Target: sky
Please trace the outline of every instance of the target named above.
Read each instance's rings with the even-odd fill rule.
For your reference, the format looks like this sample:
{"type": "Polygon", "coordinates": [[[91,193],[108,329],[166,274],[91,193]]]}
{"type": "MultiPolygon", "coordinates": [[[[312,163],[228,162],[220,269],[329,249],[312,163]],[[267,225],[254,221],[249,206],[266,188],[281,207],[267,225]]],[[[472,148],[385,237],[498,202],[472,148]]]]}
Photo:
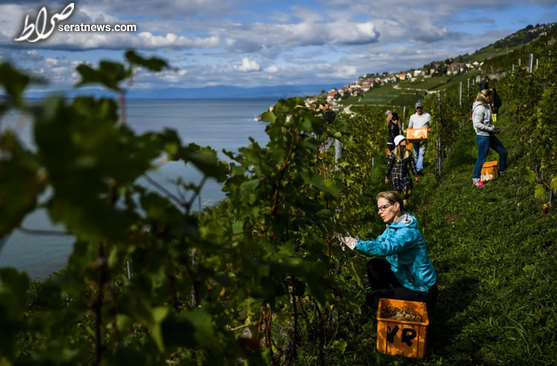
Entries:
{"type": "Polygon", "coordinates": [[[15,1],[0,1],[0,61],[9,61],[20,69],[49,81],[48,85],[36,85],[33,90],[41,92],[72,89],[80,78],[73,69],[82,62],[97,66],[100,60],[122,61],[125,50],[132,49],[144,57],[156,56],[167,60],[173,69],[158,74],[138,69],[132,88],[153,91],[169,88],[194,88],[217,86],[255,87],[293,85],[326,85],[340,87],[368,73],[397,72],[420,67],[430,62],[473,52],[529,25],[557,22],[557,0],[473,0],[463,1],[441,0],[388,0],[384,1],[336,0],[262,0],[256,1],[234,0],[118,0],[86,0],[70,2],[25,0],[15,1]],[[81,24],[136,25],[136,31],[104,32],[60,31],[59,26],[81,24]],[[32,42],[40,34],[44,39],[32,42]],[[25,36],[25,29],[32,31],[25,36]]]}

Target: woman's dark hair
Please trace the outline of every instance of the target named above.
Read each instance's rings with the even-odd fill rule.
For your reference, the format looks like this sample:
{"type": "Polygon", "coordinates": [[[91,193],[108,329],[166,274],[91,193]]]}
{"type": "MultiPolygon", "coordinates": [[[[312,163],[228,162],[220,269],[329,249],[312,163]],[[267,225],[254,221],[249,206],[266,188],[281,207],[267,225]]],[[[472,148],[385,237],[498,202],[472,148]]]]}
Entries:
{"type": "Polygon", "coordinates": [[[393,111],[391,120],[393,121],[397,121],[399,120],[399,116],[398,113],[394,112],[393,111]]]}

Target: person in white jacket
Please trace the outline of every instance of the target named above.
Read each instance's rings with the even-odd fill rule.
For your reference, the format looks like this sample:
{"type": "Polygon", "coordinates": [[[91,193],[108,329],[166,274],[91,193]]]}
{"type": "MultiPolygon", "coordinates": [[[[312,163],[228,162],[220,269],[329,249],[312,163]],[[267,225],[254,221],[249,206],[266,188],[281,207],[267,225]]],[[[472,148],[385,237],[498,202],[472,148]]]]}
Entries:
{"type": "Polygon", "coordinates": [[[492,113],[490,106],[490,99],[493,93],[488,89],[484,89],[477,94],[477,98],[472,107],[472,116],[473,124],[476,134],[476,140],[478,147],[478,155],[473,174],[473,184],[478,187],[484,186],[480,179],[481,175],[481,169],[486,159],[489,148],[495,149],[499,156],[499,161],[498,166],[500,174],[504,175],[506,167],[507,151],[497,137],[494,135],[500,132],[493,124],[492,113]]]}
{"type": "MultiPolygon", "coordinates": [[[[420,100],[415,104],[416,112],[410,116],[408,128],[410,129],[415,128],[429,128],[429,125],[431,118],[430,114],[426,112],[423,112],[423,106],[420,100]]],[[[416,141],[412,143],[413,147],[414,156],[416,160],[416,163],[418,174],[422,174],[424,159],[427,147],[427,140],[422,140],[420,141],[416,141]]]]}

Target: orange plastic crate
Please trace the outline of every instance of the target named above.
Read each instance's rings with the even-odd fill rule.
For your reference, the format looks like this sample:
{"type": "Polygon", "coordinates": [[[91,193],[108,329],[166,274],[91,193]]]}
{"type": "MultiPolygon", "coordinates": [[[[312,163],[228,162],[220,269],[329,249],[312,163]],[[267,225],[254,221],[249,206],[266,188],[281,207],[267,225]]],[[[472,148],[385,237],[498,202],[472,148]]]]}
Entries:
{"type": "Polygon", "coordinates": [[[483,181],[487,181],[497,179],[499,176],[498,164],[497,161],[490,161],[492,162],[487,162],[482,165],[481,174],[481,180],[483,181]]]}
{"type": "Polygon", "coordinates": [[[429,129],[427,128],[418,128],[414,129],[406,129],[407,136],[407,140],[421,140],[428,139],[429,129]]]}
{"type": "Polygon", "coordinates": [[[427,342],[427,327],[429,323],[426,304],[422,302],[411,301],[382,298],[379,302],[377,317],[378,322],[377,329],[377,348],[379,352],[391,355],[400,355],[412,358],[423,358],[425,354],[427,342]],[[422,321],[417,321],[397,320],[386,317],[386,312],[388,308],[406,309],[412,313],[420,316],[422,321]]]}

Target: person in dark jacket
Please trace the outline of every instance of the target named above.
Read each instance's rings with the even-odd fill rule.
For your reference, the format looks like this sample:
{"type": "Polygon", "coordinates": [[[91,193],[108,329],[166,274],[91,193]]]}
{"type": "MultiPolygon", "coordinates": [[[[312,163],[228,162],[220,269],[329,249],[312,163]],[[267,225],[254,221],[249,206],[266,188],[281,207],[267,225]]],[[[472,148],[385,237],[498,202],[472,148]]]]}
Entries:
{"type": "Polygon", "coordinates": [[[489,83],[490,79],[489,79],[488,75],[485,75],[483,80],[479,83],[479,89],[480,91],[485,89],[489,89],[489,83]]]}
{"type": "Polygon", "coordinates": [[[436,273],[428,255],[425,242],[415,217],[407,213],[403,213],[402,199],[396,192],[392,191],[381,192],[376,196],[378,212],[386,226],[386,230],[376,240],[366,241],[352,237],[339,237],[340,244],[343,248],[347,247],[368,256],[377,256],[385,258],[372,258],[367,265],[368,275],[373,291],[366,296],[366,301],[370,306],[377,307],[380,298],[389,298],[394,299],[425,302],[430,315],[434,313],[438,293],[436,273]]]}
{"type": "Polygon", "coordinates": [[[387,146],[389,150],[389,153],[393,151],[395,147],[394,141],[395,137],[401,134],[402,134],[402,126],[399,115],[395,112],[393,112],[390,120],[388,120],[388,135],[387,146]]]}
{"type": "Polygon", "coordinates": [[[502,103],[500,98],[495,88],[493,88],[491,89],[492,97],[492,112],[493,114],[497,114],[500,107],[501,107],[502,103]]]}
{"type": "Polygon", "coordinates": [[[403,199],[403,207],[406,211],[408,207],[408,200],[412,192],[413,186],[412,179],[408,170],[412,170],[415,182],[419,181],[417,167],[411,153],[407,149],[407,141],[403,135],[399,135],[394,138],[395,148],[389,155],[385,176],[385,184],[389,184],[389,177],[391,177],[393,188],[403,199]]]}

